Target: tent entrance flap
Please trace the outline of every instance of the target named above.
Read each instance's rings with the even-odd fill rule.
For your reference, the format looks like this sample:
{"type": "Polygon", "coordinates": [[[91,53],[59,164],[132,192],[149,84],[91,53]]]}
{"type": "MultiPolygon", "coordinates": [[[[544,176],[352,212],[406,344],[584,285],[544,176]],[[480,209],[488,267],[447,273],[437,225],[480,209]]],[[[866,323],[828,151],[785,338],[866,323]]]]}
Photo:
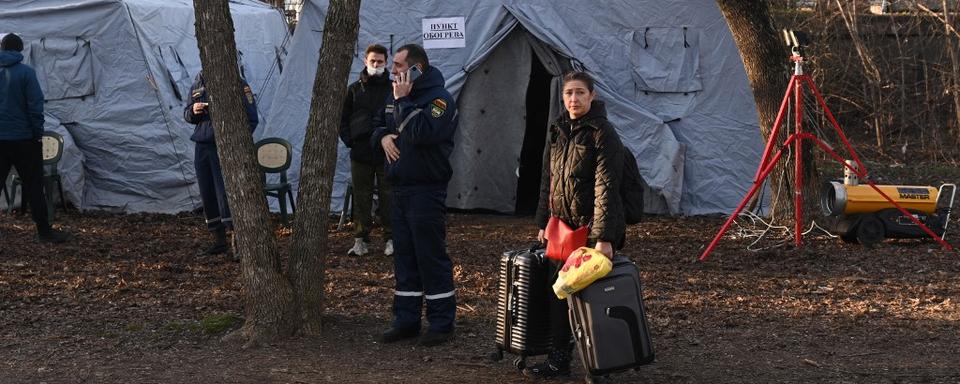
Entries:
{"type": "Polygon", "coordinates": [[[552,100],[551,93],[551,82],[553,77],[546,69],[536,55],[531,61],[530,81],[527,88],[526,99],[526,125],[517,173],[518,178],[516,207],[515,212],[521,215],[527,215],[535,213],[538,205],[540,184],[543,167],[543,158],[549,122],[550,104],[552,100]]]}
{"type": "Polygon", "coordinates": [[[556,113],[559,93],[551,90],[561,72],[553,51],[544,47],[523,28],[517,28],[501,41],[481,63],[473,68],[466,78],[458,100],[459,120],[451,162],[454,172],[448,188],[447,206],[458,209],[486,209],[504,213],[530,213],[535,210],[539,197],[539,188],[543,149],[548,123],[556,113]]]}
{"type": "Polygon", "coordinates": [[[449,184],[447,205],[452,208],[461,209],[483,208],[505,213],[512,213],[516,207],[517,171],[525,128],[525,114],[528,108],[524,105],[530,76],[531,61],[533,54],[521,30],[514,30],[491,52],[489,56],[468,74],[458,100],[459,124],[454,138],[455,144],[451,158],[454,174],[449,184]]]}

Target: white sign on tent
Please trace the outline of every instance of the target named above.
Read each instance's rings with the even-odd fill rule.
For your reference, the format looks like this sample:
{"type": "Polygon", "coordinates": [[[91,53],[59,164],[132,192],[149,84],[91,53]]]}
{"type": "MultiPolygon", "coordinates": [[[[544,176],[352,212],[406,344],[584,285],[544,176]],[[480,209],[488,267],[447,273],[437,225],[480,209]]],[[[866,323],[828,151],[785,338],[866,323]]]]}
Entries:
{"type": "Polygon", "coordinates": [[[426,49],[443,48],[461,48],[465,47],[465,17],[451,17],[449,18],[422,18],[422,29],[423,47],[426,49]]]}

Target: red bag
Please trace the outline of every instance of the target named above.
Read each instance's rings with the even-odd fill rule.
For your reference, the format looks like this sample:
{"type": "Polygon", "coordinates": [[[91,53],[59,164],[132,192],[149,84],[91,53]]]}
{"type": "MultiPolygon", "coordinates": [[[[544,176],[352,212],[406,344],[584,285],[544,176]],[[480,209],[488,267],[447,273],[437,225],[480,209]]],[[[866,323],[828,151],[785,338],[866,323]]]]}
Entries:
{"type": "Polygon", "coordinates": [[[546,249],[546,256],[551,259],[562,261],[566,261],[569,255],[575,250],[586,245],[587,240],[589,233],[589,226],[583,226],[575,230],[571,228],[562,220],[555,216],[551,216],[544,231],[544,236],[547,240],[546,249]]]}

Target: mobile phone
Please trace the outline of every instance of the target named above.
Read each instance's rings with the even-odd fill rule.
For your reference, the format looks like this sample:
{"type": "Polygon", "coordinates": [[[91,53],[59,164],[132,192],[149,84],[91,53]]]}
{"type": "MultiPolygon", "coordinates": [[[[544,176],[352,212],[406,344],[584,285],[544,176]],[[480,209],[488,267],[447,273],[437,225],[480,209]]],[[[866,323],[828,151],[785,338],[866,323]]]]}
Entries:
{"type": "Polygon", "coordinates": [[[420,67],[414,66],[413,66],[408,70],[407,77],[409,82],[411,83],[415,81],[422,73],[419,68],[420,67]]]}

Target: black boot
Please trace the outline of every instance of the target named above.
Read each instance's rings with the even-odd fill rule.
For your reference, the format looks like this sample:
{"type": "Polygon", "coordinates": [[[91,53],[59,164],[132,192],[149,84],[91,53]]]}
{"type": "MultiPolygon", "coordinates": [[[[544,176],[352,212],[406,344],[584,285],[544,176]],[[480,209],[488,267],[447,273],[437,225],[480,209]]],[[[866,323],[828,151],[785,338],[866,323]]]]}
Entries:
{"type": "Polygon", "coordinates": [[[379,341],[383,343],[392,343],[407,339],[409,339],[417,337],[419,333],[419,328],[396,328],[392,327],[386,331],[379,337],[379,341]]]}
{"type": "Polygon", "coordinates": [[[73,237],[67,232],[51,228],[46,229],[46,230],[38,232],[37,239],[38,243],[47,243],[56,244],[63,243],[71,239],[73,237]]]}
{"type": "Polygon", "coordinates": [[[557,350],[553,350],[548,356],[546,361],[528,367],[523,370],[524,375],[532,378],[543,379],[548,379],[558,377],[565,377],[570,375],[570,363],[571,357],[569,352],[557,350]]]}
{"type": "Polygon", "coordinates": [[[220,228],[213,231],[214,238],[214,242],[211,246],[206,249],[205,253],[209,255],[213,255],[226,253],[229,248],[227,243],[226,232],[224,228],[220,228]]]}

